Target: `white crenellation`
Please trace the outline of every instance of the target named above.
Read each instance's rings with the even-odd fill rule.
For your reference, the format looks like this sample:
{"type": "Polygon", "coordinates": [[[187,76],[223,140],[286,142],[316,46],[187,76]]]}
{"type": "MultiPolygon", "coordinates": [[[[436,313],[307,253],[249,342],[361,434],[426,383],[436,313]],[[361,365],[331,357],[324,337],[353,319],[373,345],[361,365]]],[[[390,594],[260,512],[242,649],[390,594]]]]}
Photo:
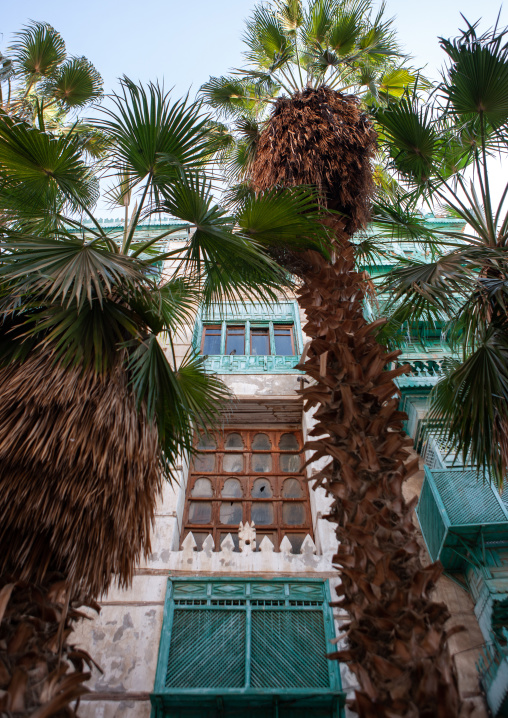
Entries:
{"type": "Polygon", "coordinates": [[[244,524],[240,521],[238,532],[240,551],[245,554],[252,553],[256,547],[256,531],[254,521],[250,525],[248,521],[244,524]]]}
{"type": "Polygon", "coordinates": [[[333,570],[329,558],[316,554],[316,547],[310,535],[306,536],[298,554],[291,553],[292,547],[287,536],[282,539],[279,552],[275,552],[273,542],[265,535],[256,551],[256,532],[253,524],[240,524],[239,533],[239,550],[234,551],[235,547],[231,533],[221,541],[220,550],[215,551],[213,539],[210,533],[205,539],[200,550],[196,550],[196,542],[191,532],[187,535],[182,544],[182,550],[170,553],[168,569],[172,572],[180,571],[230,573],[261,572],[280,573],[329,572],[333,570]]]}

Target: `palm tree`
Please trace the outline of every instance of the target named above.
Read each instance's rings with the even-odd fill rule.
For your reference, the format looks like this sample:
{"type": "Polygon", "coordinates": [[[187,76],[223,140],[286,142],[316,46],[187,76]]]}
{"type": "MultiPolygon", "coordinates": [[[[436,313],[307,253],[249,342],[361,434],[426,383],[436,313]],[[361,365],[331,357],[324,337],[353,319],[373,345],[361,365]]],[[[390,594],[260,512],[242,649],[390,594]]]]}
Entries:
{"type": "Polygon", "coordinates": [[[392,380],[407,369],[384,370],[399,354],[387,351],[375,338],[383,320],[369,325],[363,316],[364,277],[355,269],[355,250],[350,237],[367,223],[374,189],[373,164],[376,148],[376,132],[361,103],[383,100],[382,93],[373,91],[388,73],[396,73],[398,95],[414,78],[397,63],[401,63],[390,22],[383,21],[381,13],[372,19],[370,2],[312,0],[306,8],[299,0],[282,1],[256,7],[245,34],[249,67],[232,78],[213,78],[201,89],[211,105],[232,118],[250,102],[253,111],[267,99],[266,90],[283,93],[271,105],[271,110],[258,135],[250,125],[251,142],[240,146],[249,159],[238,163],[227,147],[240,156],[223,126],[214,127],[218,142],[222,141],[229,171],[241,165],[243,185],[234,195],[237,205],[253,189],[259,193],[275,187],[313,186],[317,188],[325,215],[323,222],[333,233],[333,253],[328,257],[317,251],[296,252],[281,239],[268,248],[273,257],[302,280],[297,295],[308,320],[304,330],[310,338],[301,364],[313,382],[302,391],[305,409],[315,408],[316,423],[306,448],[314,451],[310,464],[326,456],[330,463],[312,476],[333,498],[329,519],[337,524],[338,551],[334,561],[341,569],[340,605],[351,617],[344,629],[348,647],[331,656],[348,663],[361,683],[352,707],[361,717],[426,716],[457,716],[460,708],[456,674],[446,641],[447,607],[433,602],[430,593],[442,569],[436,565],[423,567],[412,517],[413,506],[405,504],[401,484],[417,469],[417,459],[408,463],[407,439],[402,429],[403,414],[398,411],[397,387],[392,380]],[[363,82],[364,71],[373,79],[363,82]]]}
{"type": "MultiPolygon", "coordinates": [[[[352,92],[366,104],[384,105],[400,98],[407,87],[413,87],[418,78],[409,67],[397,43],[392,21],[384,18],[384,6],[375,15],[371,0],[311,0],[306,9],[301,0],[273,0],[272,4],[257,5],[247,23],[245,35],[247,68],[234,70],[231,76],[213,77],[201,87],[201,95],[210,107],[215,108],[219,120],[225,119],[226,123],[216,121],[212,127],[221,156],[222,166],[230,183],[236,186],[231,196],[242,197],[250,186],[251,171],[262,129],[281,96],[296,97],[300,93],[325,87],[337,93],[352,92]]],[[[420,87],[425,81],[418,77],[420,87]]]]}
{"type": "Polygon", "coordinates": [[[434,429],[501,488],[508,472],[508,373],[507,369],[508,329],[506,310],[508,223],[506,204],[508,184],[500,188],[498,202],[491,172],[493,163],[508,155],[508,47],[505,30],[493,29],[478,37],[476,25],[469,25],[455,41],[440,39],[449,63],[436,94],[425,104],[410,96],[395,107],[377,112],[376,118],[381,128],[384,145],[391,159],[391,168],[405,187],[404,212],[385,204],[378,207],[378,231],[404,234],[433,252],[430,262],[406,261],[394,271],[386,286],[397,306],[390,322],[394,327],[408,321],[445,321],[450,339],[459,356],[449,362],[446,374],[433,393],[429,418],[434,429]],[[439,204],[441,210],[464,221],[467,229],[462,233],[447,231],[425,232],[415,213],[422,201],[439,204]]]}
{"type": "Polygon", "coordinates": [[[19,32],[15,34],[15,41],[9,49],[7,56],[0,55],[2,66],[0,73],[0,108],[2,112],[22,116],[26,121],[39,126],[54,129],[62,125],[69,112],[76,111],[100,100],[102,96],[102,78],[94,66],[84,57],[71,57],[67,55],[64,40],[54,28],[46,23],[32,21],[19,32]]]}
{"type": "Polygon", "coordinates": [[[115,579],[121,587],[129,584],[137,560],[150,552],[150,527],[164,478],[169,478],[179,454],[192,450],[193,431],[211,426],[229,396],[220,381],[204,372],[202,360],[191,353],[178,363],[172,350],[175,335],[189,324],[199,303],[248,298],[271,301],[291,283],[260,246],[280,232],[290,244],[304,234],[322,245],[328,238],[317,221],[317,205],[310,191],[268,192],[250,200],[233,216],[214,203],[206,167],[211,153],[207,117],[186,100],[174,102],[158,85],[138,86],[124,78],[121,93],[112,97],[114,109],[104,110],[92,126],[105,136],[109,150],[106,159],[95,163],[74,131],[52,134],[14,116],[0,115],[0,318],[0,620],[0,709],[24,715],[50,716],[71,714],[68,702],[83,693],[84,665],[92,659],[66,643],[81,604],[93,602],[115,579]],[[127,209],[124,229],[108,232],[92,212],[99,195],[98,171],[111,183],[106,197],[127,209]],[[181,223],[139,240],[136,229],[153,218],[177,218],[181,223]],[[172,233],[186,229],[188,238],[168,245],[172,233]]]}

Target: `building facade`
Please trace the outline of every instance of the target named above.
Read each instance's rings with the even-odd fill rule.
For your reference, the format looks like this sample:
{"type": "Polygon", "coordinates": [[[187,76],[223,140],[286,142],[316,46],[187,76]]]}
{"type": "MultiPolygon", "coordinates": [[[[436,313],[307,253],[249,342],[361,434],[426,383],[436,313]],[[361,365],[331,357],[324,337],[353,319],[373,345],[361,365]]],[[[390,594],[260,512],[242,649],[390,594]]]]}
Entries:
{"type": "MultiPolygon", "coordinates": [[[[295,300],[286,298],[271,306],[251,303],[217,306],[199,313],[174,347],[181,358],[191,346],[206,357],[206,368],[222,378],[236,397],[216,432],[196,435],[197,456],[177,467],[178,483],[167,484],[157,512],[150,558],[138,566],[130,590],[111,589],[101,600],[101,615],[81,624],[76,641],[91,654],[103,671],[95,670],[79,709],[83,718],[143,718],[253,716],[324,716],[338,718],[350,714],[345,703],[356,683],[348,668],[327,659],[347,617],[328,605],[341,578],[331,562],[336,549],[334,527],[324,518],[330,505],[323,489],[312,487],[312,476],[319,468],[303,469],[307,456],[302,448],[313,425],[312,414],[303,412],[299,390],[307,379],[296,367],[305,344],[304,319],[295,300]]],[[[422,527],[422,554],[443,561],[446,571],[437,588],[436,599],[448,603],[453,623],[467,628],[450,640],[463,697],[473,706],[475,718],[487,717],[486,692],[495,713],[502,716],[508,676],[504,677],[504,619],[508,597],[502,576],[507,554],[501,543],[508,538],[508,512],[496,491],[474,482],[466,465],[450,467],[446,447],[423,431],[430,390],[440,376],[442,360],[450,352],[438,330],[409,337],[400,361],[410,361],[412,374],[399,380],[402,407],[408,413],[407,430],[422,458],[421,471],[406,483],[406,497],[420,496],[416,519],[422,527]],[[467,494],[471,511],[455,513],[452,498],[462,509],[467,494]],[[480,516],[475,501],[484,507],[480,516]]],[[[366,303],[365,312],[376,314],[366,303]]]]}

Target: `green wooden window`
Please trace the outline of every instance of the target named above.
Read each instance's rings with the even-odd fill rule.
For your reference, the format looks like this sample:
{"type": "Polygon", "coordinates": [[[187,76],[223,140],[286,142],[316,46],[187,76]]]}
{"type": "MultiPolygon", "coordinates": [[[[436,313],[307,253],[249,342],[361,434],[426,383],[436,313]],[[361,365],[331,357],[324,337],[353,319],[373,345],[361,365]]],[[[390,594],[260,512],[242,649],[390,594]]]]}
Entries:
{"type": "Polygon", "coordinates": [[[259,304],[249,303],[238,305],[213,306],[206,311],[200,311],[197,318],[193,336],[193,348],[205,357],[205,367],[210,371],[218,373],[300,373],[295,369],[303,348],[303,340],[299,318],[297,302],[285,302],[268,306],[259,304]]]}
{"type": "Polygon", "coordinates": [[[251,580],[223,578],[205,579],[169,579],[154,691],[152,696],[155,718],[184,717],[202,718],[237,715],[248,718],[342,718],[344,701],[338,664],[325,657],[334,647],[329,642],[334,636],[328,581],[315,579],[293,579],[251,580]]]}

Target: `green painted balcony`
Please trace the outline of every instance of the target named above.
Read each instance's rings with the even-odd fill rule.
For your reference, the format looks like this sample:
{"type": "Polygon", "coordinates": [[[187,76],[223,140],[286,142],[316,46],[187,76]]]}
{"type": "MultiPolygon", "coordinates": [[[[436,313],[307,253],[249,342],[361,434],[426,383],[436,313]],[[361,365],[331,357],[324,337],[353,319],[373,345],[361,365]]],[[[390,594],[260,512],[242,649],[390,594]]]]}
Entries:
{"type": "Polygon", "coordinates": [[[498,640],[492,635],[490,640],[486,642],[479,659],[477,663],[477,667],[491,713],[495,718],[508,718],[508,662],[507,647],[498,640]]]}
{"type": "Polygon", "coordinates": [[[488,482],[483,482],[475,470],[454,469],[430,470],[426,465],[424,482],[416,510],[422,533],[432,560],[440,560],[446,570],[452,573],[464,573],[468,565],[480,555],[483,561],[483,552],[488,548],[498,546],[500,541],[508,543],[508,511],[495,487],[488,482]]]}
{"type": "Polygon", "coordinates": [[[448,575],[470,593],[475,605],[474,611],[486,643],[477,665],[492,716],[508,716],[508,509],[497,490],[488,480],[484,482],[475,470],[464,468],[432,470],[426,465],[424,482],[416,512],[431,559],[441,561],[448,575]]]}
{"type": "Polygon", "coordinates": [[[298,304],[294,301],[268,305],[257,303],[247,303],[214,305],[198,313],[193,333],[192,344],[195,351],[205,357],[204,363],[207,371],[218,374],[302,374],[297,368],[303,348],[303,339],[299,316],[298,304]]]}
{"type": "Polygon", "coordinates": [[[343,718],[344,695],[337,662],[328,660],[326,654],[333,650],[334,629],[328,582],[321,579],[300,579],[182,578],[168,580],[168,584],[155,685],[152,695],[152,718],[216,718],[224,716],[241,716],[245,718],[343,718]]]}

